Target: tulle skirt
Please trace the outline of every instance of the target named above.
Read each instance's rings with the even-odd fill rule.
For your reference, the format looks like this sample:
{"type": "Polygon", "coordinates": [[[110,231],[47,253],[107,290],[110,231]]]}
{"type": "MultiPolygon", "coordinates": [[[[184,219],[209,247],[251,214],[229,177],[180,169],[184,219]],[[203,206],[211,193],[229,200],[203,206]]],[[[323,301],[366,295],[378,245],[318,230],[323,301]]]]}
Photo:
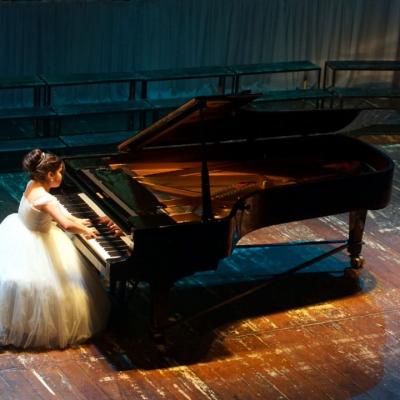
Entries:
{"type": "Polygon", "coordinates": [[[24,348],[64,348],[73,344],[81,343],[105,327],[109,313],[109,304],[107,296],[96,273],[76,249],[67,234],[52,223],[47,232],[32,231],[25,226],[17,214],[10,214],[0,225],[0,345],[11,345],[24,348]]]}

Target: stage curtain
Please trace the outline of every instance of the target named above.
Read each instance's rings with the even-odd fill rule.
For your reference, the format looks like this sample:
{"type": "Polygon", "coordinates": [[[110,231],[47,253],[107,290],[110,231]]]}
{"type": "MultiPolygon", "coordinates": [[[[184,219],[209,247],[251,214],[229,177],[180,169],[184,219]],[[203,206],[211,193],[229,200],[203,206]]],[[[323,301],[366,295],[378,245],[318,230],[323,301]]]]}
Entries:
{"type": "MultiPolygon", "coordinates": [[[[127,71],[198,66],[269,62],[307,59],[323,66],[327,59],[396,59],[399,55],[400,0],[158,0],[104,1],[59,1],[2,1],[0,5],[0,76],[17,76],[37,74],[66,74],[80,72],[96,72],[127,71]]],[[[178,82],[152,86],[150,96],[171,96],[206,91],[213,82],[178,82]]],[[[293,86],[295,77],[284,76],[274,81],[266,77],[253,77],[247,81],[248,87],[255,90],[276,84],[285,87],[293,86]]],[[[97,87],[89,93],[87,100],[102,98],[124,98],[127,89],[122,85],[111,87],[97,87]]],[[[60,91],[58,101],[79,101],[81,92],[77,88],[60,91]]],[[[356,74],[343,75],[341,84],[355,83],[356,74]]],[[[380,77],[394,81],[393,75],[380,73],[380,77]]],[[[13,97],[14,101],[22,101],[25,97],[13,97]]]]}

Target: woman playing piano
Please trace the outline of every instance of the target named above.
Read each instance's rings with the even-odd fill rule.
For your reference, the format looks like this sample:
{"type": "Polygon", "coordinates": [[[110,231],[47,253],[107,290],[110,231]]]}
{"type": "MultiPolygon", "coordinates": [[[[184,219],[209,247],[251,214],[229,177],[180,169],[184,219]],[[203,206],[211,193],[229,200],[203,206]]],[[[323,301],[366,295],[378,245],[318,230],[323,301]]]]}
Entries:
{"type": "Polygon", "coordinates": [[[31,179],[28,183],[20,201],[18,213],[7,216],[0,225],[0,252],[1,256],[0,269],[0,345],[12,345],[25,348],[62,348],[82,342],[104,328],[108,318],[109,310],[108,298],[97,276],[89,267],[72,243],[69,237],[63,230],[83,235],[90,239],[96,236],[95,230],[89,226],[89,220],[76,218],[69,214],[49,191],[61,184],[64,165],[61,159],[54,155],[35,149],[24,157],[23,166],[30,174],[31,179]]]}

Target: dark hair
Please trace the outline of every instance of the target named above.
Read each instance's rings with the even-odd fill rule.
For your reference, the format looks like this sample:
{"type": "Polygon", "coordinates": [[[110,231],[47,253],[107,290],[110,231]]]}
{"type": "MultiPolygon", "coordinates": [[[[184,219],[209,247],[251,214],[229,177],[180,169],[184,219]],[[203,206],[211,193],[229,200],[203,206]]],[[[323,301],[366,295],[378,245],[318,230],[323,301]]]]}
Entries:
{"type": "Polygon", "coordinates": [[[34,149],[27,154],[23,159],[22,163],[23,169],[30,173],[30,178],[40,182],[45,182],[47,178],[47,174],[50,172],[56,172],[60,166],[64,164],[62,159],[56,155],[50,153],[46,153],[39,149],[34,149]]]}

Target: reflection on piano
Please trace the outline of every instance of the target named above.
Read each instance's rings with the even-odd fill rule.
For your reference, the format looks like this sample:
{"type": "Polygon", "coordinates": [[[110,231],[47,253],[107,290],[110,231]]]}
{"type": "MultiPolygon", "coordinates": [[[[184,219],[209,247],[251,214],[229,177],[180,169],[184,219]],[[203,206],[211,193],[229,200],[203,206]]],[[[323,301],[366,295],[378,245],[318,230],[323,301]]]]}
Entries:
{"type": "Polygon", "coordinates": [[[125,234],[118,240],[104,234],[95,242],[76,240],[78,246],[92,262],[110,281],[111,287],[126,280],[145,281],[150,284],[152,296],[152,321],[155,329],[162,329],[167,323],[168,310],[167,303],[168,292],[176,280],[202,270],[215,269],[222,258],[229,256],[236,242],[247,233],[262,227],[304,219],[349,212],[349,238],[346,245],[353,269],[361,267],[362,237],[367,210],[383,208],[389,201],[394,167],[392,160],[379,150],[354,138],[333,132],[344,127],[356,118],[360,110],[332,110],[261,112],[247,105],[255,95],[197,97],[119,146],[119,153],[100,156],[72,158],[66,162],[66,175],[69,181],[60,200],[72,213],[91,218],[106,214],[122,228],[125,234]]]}

